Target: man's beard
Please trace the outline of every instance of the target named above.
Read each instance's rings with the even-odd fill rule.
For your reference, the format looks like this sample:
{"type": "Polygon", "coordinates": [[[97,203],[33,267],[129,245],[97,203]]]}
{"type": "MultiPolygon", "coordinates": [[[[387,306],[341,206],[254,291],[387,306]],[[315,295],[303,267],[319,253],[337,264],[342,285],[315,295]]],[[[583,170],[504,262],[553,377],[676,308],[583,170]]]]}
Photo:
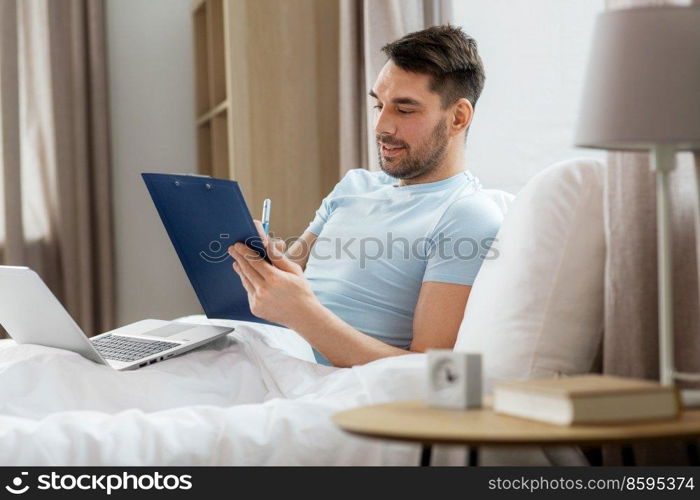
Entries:
{"type": "Polygon", "coordinates": [[[381,152],[380,136],[376,137],[380,168],[391,177],[404,180],[412,179],[434,171],[442,162],[446,153],[448,140],[447,127],[447,120],[443,119],[437,123],[428,139],[413,152],[406,143],[394,143],[384,140],[386,144],[404,147],[403,158],[399,159],[384,161],[381,152]]]}

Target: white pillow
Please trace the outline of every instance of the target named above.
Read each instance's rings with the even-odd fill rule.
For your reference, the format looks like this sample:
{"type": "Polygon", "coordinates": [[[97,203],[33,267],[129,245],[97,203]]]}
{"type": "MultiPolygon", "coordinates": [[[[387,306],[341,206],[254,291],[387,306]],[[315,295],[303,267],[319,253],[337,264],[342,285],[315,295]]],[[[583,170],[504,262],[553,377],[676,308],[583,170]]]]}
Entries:
{"type": "Polygon", "coordinates": [[[491,199],[497,205],[501,212],[503,216],[505,216],[514,202],[515,196],[512,194],[505,191],[493,189],[482,189],[481,192],[491,199]]]}
{"type": "Polygon", "coordinates": [[[552,165],[531,179],[518,195],[504,221],[490,252],[495,257],[484,261],[474,284],[456,342],[455,350],[483,353],[485,391],[490,392],[493,380],[543,377],[590,372],[602,338],[603,316],[603,280],[605,253],[603,226],[603,163],[593,159],[579,158],[552,165]]]}

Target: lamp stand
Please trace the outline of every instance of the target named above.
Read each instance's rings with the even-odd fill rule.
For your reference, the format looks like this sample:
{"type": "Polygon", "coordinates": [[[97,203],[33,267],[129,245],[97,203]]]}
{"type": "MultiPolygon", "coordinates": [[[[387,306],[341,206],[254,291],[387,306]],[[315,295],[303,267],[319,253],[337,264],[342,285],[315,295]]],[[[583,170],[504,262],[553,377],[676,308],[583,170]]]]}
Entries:
{"type": "Polygon", "coordinates": [[[659,373],[660,383],[667,386],[674,385],[673,307],[672,287],[673,283],[671,226],[670,205],[670,188],[669,175],[675,166],[675,150],[673,146],[663,145],[655,145],[651,151],[651,169],[656,172],[657,214],[658,289],[659,311],[659,373]]]}
{"type": "MultiPolygon", "coordinates": [[[[657,208],[658,291],[659,315],[659,378],[662,385],[671,386],[675,385],[676,380],[700,381],[700,374],[684,373],[675,371],[673,325],[673,273],[670,201],[670,185],[669,174],[675,167],[675,147],[666,145],[658,145],[651,149],[651,168],[656,174],[657,208]]],[[[685,389],[681,391],[681,398],[685,407],[700,407],[700,390],[685,389]]],[[[700,190],[700,177],[698,177],[698,187],[700,190]]]]}

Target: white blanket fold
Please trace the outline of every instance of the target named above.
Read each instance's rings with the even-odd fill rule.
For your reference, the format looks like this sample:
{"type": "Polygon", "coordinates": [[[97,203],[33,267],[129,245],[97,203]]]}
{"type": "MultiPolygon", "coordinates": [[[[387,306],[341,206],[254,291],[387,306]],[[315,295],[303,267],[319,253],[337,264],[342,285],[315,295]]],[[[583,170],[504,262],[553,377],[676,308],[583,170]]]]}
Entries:
{"type": "Polygon", "coordinates": [[[200,316],[181,319],[187,321],[238,326],[235,333],[187,354],[134,371],[120,373],[67,351],[31,345],[18,346],[11,340],[0,341],[0,464],[5,465],[357,465],[397,465],[418,463],[418,446],[356,438],[338,429],[329,419],[335,412],[357,406],[425,396],[425,356],[419,354],[389,358],[345,370],[315,364],[309,345],[291,330],[245,322],[210,321],[200,316]]]}

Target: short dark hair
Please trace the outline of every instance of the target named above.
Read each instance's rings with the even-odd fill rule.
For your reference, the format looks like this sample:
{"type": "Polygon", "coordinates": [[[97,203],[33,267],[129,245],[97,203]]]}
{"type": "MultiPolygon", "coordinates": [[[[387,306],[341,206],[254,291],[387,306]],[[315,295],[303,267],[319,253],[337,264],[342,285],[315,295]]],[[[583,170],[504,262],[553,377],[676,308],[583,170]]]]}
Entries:
{"type": "Polygon", "coordinates": [[[405,71],[431,75],[430,90],[440,95],[442,108],[445,109],[460,98],[467,98],[474,107],[483,89],[485,78],[483,63],[478,53],[476,41],[457,27],[449,25],[435,26],[408,34],[398,40],[386,45],[381,49],[393,63],[405,71]]]}

